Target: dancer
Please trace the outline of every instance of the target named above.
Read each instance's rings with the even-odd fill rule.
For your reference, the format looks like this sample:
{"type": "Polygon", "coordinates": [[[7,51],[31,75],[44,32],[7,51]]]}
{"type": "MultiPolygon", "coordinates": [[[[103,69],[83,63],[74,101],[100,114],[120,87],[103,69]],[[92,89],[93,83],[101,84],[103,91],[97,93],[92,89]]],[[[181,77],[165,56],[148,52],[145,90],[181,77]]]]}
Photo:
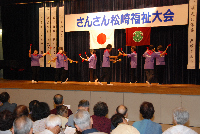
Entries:
{"type": "Polygon", "coordinates": [[[131,58],[131,63],[130,61],[131,67],[131,74],[130,72],[131,76],[131,80],[130,83],[136,83],[137,81],[136,71],[137,65],[137,59],[136,46],[131,46],[131,51],[132,53],[131,54],[127,54],[123,53],[123,56],[128,56],[128,58],[131,58]]]}
{"type": "Polygon", "coordinates": [[[59,76],[61,76],[61,81],[63,82],[60,82],[64,84],[66,79],[65,74],[65,70],[64,69],[65,65],[64,67],[65,61],[63,60],[67,60],[67,58],[63,53],[63,48],[62,47],[58,47],[58,51],[59,51],[56,55],[56,57],[52,60],[56,60],[56,69],[55,76],[55,80],[54,84],[58,84],[57,83],[59,76]]]}
{"type": "Polygon", "coordinates": [[[112,49],[112,45],[110,44],[108,44],[105,51],[104,50],[103,61],[102,65],[103,73],[100,78],[99,83],[100,85],[104,85],[101,83],[105,77],[106,79],[107,85],[112,85],[114,84],[110,84],[111,75],[110,62],[111,61],[117,61],[115,60],[119,57],[117,56],[110,56],[110,53],[112,49]],[[110,59],[113,58],[115,59],[110,59]]]}
{"type": "Polygon", "coordinates": [[[145,72],[147,79],[146,83],[150,84],[151,86],[151,83],[154,79],[154,60],[157,56],[155,52],[154,51],[154,46],[152,45],[150,45],[148,49],[147,47],[147,51],[143,54],[143,57],[145,57],[145,62],[144,66],[145,72]]]}
{"type": "Polygon", "coordinates": [[[31,52],[31,47],[30,45],[29,56],[31,58],[31,62],[32,74],[32,83],[38,83],[39,78],[39,74],[40,66],[39,59],[46,55],[49,51],[47,51],[47,53],[42,54],[38,54],[38,50],[34,49],[34,51],[32,55],[31,52]]]}
{"type": "Polygon", "coordinates": [[[158,84],[160,85],[163,84],[163,80],[165,71],[165,59],[166,51],[168,47],[167,47],[165,51],[164,50],[162,45],[159,45],[157,48],[158,52],[154,52],[157,54],[156,61],[156,75],[158,80],[158,84]]]}
{"type": "Polygon", "coordinates": [[[83,58],[81,59],[89,62],[90,79],[89,83],[90,82],[93,82],[93,78],[94,78],[96,83],[98,79],[97,80],[96,71],[96,66],[97,60],[96,51],[92,49],[90,50],[91,56],[89,57],[87,57],[87,59],[83,58]]]}
{"type": "Polygon", "coordinates": [[[63,53],[66,57],[66,60],[64,60],[64,69],[63,73],[65,73],[63,75],[65,76],[62,76],[66,78],[63,78],[63,79],[67,78],[66,79],[65,82],[67,82],[68,78],[65,77],[67,76],[68,68],[68,61],[73,62],[73,60],[71,60],[71,59],[67,57],[67,52],[63,51],[63,53]]]}

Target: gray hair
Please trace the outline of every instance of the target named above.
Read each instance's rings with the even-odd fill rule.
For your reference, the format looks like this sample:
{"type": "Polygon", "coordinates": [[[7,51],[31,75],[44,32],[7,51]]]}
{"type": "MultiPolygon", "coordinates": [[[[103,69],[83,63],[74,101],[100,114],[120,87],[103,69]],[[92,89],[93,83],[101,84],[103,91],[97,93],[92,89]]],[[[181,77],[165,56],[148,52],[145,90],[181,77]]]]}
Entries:
{"type": "Polygon", "coordinates": [[[14,123],[13,121],[14,134],[29,134],[30,131],[33,126],[32,120],[26,116],[22,116],[20,117],[15,119],[14,123]]]}
{"type": "Polygon", "coordinates": [[[90,115],[88,111],[83,110],[79,110],[74,116],[74,121],[77,126],[82,130],[83,130],[91,125],[90,119],[90,115]]]}
{"type": "Polygon", "coordinates": [[[46,120],[46,126],[49,127],[53,128],[53,127],[57,126],[61,126],[62,124],[61,118],[57,115],[52,114],[48,116],[46,120]]]}
{"type": "Polygon", "coordinates": [[[183,125],[187,122],[189,118],[189,114],[187,110],[181,107],[179,107],[175,109],[173,113],[174,120],[178,123],[177,124],[183,125]]]}

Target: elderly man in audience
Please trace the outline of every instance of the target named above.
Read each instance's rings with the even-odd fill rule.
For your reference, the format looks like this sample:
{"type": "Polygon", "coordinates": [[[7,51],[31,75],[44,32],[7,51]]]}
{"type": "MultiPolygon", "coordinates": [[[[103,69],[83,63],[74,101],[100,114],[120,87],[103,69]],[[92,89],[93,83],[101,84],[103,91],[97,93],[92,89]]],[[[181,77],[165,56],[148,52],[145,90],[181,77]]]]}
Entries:
{"type": "Polygon", "coordinates": [[[189,128],[183,125],[188,121],[189,117],[189,114],[187,110],[181,107],[178,108],[176,108],[173,113],[173,117],[175,126],[168,128],[165,132],[164,130],[163,134],[197,134],[197,132],[196,132],[190,128],[189,128]]]}
{"type": "Polygon", "coordinates": [[[0,112],[0,134],[12,134],[11,129],[13,125],[14,118],[12,112],[11,112],[7,110],[2,111],[4,112],[0,112]]]}
{"type": "Polygon", "coordinates": [[[22,116],[20,117],[15,119],[14,124],[13,122],[13,126],[12,133],[15,134],[32,134],[33,132],[33,127],[32,129],[33,125],[32,120],[26,116],[22,116]]]}
{"type": "Polygon", "coordinates": [[[61,118],[57,115],[52,114],[48,116],[46,120],[46,129],[43,131],[36,133],[34,134],[58,134],[60,131],[60,127],[62,123],[61,120],[61,118]]]}
{"type": "Polygon", "coordinates": [[[0,112],[5,111],[3,110],[8,110],[12,112],[13,112],[17,105],[18,104],[12,103],[12,104],[8,102],[10,98],[10,95],[6,92],[2,92],[0,95],[0,101],[4,104],[0,106],[0,112]]]}
{"type": "Polygon", "coordinates": [[[78,131],[82,132],[82,134],[87,134],[91,133],[98,132],[98,130],[94,128],[92,128],[92,124],[93,122],[91,117],[90,119],[90,115],[88,111],[82,109],[80,110],[74,115],[74,119],[75,125],[78,131]]]}
{"type": "Polygon", "coordinates": [[[155,111],[154,110],[153,104],[149,102],[143,102],[140,107],[140,112],[142,115],[142,116],[144,119],[140,121],[137,121],[133,123],[133,127],[135,127],[140,133],[141,134],[162,134],[162,129],[161,125],[152,121],[151,120],[153,116],[155,111]]]}
{"type": "MultiPolygon", "coordinates": [[[[88,111],[89,109],[89,101],[87,100],[81,100],[78,105],[78,110],[77,109],[76,114],[79,110],[83,110],[81,109],[88,111]]],[[[68,126],[73,127],[71,128],[75,128],[74,122],[73,117],[74,119],[74,114],[73,114],[69,116],[68,121],[68,126]]]]}
{"type": "Polygon", "coordinates": [[[112,123],[115,128],[111,133],[112,134],[140,134],[140,133],[137,129],[132,126],[128,125],[128,123],[124,116],[124,115],[118,113],[114,115],[113,115],[111,119],[112,123]]]}
{"type": "Polygon", "coordinates": [[[50,114],[50,109],[47,103],[43,102],[39,102],[38,104],[33,107],[32,112],[32,120],[34,121],[33,124],[33,133],[39,132],[45,130],[45,127],[46,119],[50,114]]]}
{"type": "Polygon", "coordinates": [[[27,106],[23,105],[20,105],[16,107],[13,113],[14,117],[17,118],[21,116],[23,116],[23,115],[28,117],[29,114],[27,106]]]}
{"type": "Polygon", "coordinates": [[[91,116],[93,120],[93,128],[94,128],[101,132],[110,133],[111,127],[111,120],[105,117],[108,113],[108,107],[106,103],[104,102],[97,102],[99,103],[95,104],[94,109],[93,107],[94,115],[91,116]]]}
{"type": "MultiPolygon", "coordinates": [[[[63,96],[60,94],[56,94],[53,99],[54,100],[55,108],[51,110],[51,114],[57,114],[57,107],[64,104],[63,96]]],[[[68,110],[68,117],[72,114],[73,114],[71,110],[69,108],[68,110]]]]}
{"type": "Polygon", "coordinates": [[[68,122],[68,117],[67,119],[68,111],[68,107],[63,105],[61,105],[56,108],[58,108],[57,111],[57,115],[61,118],[62,124],[62,128],[65,128],[68,122]]]}

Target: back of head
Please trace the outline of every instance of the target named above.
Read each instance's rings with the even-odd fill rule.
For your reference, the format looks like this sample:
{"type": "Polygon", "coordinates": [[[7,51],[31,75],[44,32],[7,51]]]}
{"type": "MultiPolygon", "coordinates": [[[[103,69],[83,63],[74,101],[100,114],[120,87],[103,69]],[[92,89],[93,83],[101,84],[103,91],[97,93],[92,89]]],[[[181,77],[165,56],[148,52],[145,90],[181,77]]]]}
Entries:
{"type": "Polygon", "coordinates": [[[94,115],[99,116],[106,116],[108,113],[108,107],[106,103],[104,102],[97,102],[99,103],[95,104],[94,109],[93,107],[94,115]]]}
{"type": "Polygon", "coordinates": [[[125,118],[122,114],[118,113],[116,114],[111,117],[111,121],[114,127],[116,128],[118,125],[118,124],[123,122],[123,118],[124,120],[125,118]]]}
{"type": "Polygon", "coordinates": [[[38,100],[34,100],[29,103],[29,109],[31,113],[33,106],[37,104],[38,103],[40,102],[38,100]]]}
{"type": "Polygon", "coordinates": [[[49,128],[53,128],[57,126],[61,126],[62,125],[61,118],[57,115],[52,114],[48,116],[46,122],[46,127],[49,128]]]}
{"type": "Polygon", "coordinates": [[[1,131],[5,131],[11,129],[13,125],[14,118],[12,112],[8,111],[9,110],[5,110],[1,112],[0,113],[0,129],[1,131]]]}
{"type": "Polygon", "coordinates": [[[62,104],[63,102],[63,96],[60,94],[56,94],[53,99],[55,104],[62,104]]]}
{"type": "Polygon", "coordinates": [[[116,108],[116,112],[123,115],[124,117],[126,115],[128,110],[126,106],[122,105],[120,105],[116,108]]]}
{"type": "Polygon", "coordinates": [[[89,101],[87,100],[83,100],[79,101],[78,107],[89,107],[89,101]]]}
{"type": "Polygon", "coordinates": [[[33,128],[33,124],[31,120],[31,119],[26,116],[22,116],[20,117],[15,119],[14,124],[13,122],[14,134],[29,134],[29,131],[30,133],[32,126],[33,128]]]}
{"type": "Polygon", "coordinates": [[[174,120],[175,120],[177,124],[184,125],[189,119],[189,114],[187,110],[181,107],[179,107],[175,109],[173,113],[174,120]]]}
{"type": "Polygon", "coordinates": [[[135,49],[133,50],[136,51],[136,46],[131,46],[131,49],[135,49]]]}
{"type": "Polygon", "coordinates": [[[155,49],[154,48],[154,46],[153,45],[149,45],[149,50],[155,49]]]}
{"type": "Polygon", "coordinates": [[[91,126],[90,117],[90,115],[88,111],[84,110],[79,110],[74,116],[74,121],[77,126],[82,130],[84,130],[89,127],[91,126]]]}
{"type": "Polygon", "coordinates": [[[33,109],[32,110],[32,117],[33,121],[40,120],[49,116],[50,114],[50,109],[47,103],[43,102],[39,102],[38,104],[34,105],[33,109]]]}
{"type": "Polygon", "coordinates": [[[112,47],[111,43],[110,45],[109,43],[106,48],[107,49],[111,49],[112,47]]]}
{"type": "Polygon", "coordinates": [[[61,116],[63,116],[65,113],[67,116],[68,112],[68,107],[63,105],[61,105],[57,107],[57,114],[61,116]]]}
{"type": "Polygon", "coordinates": [[[161,45],[160,44],[157,48],[158,51],[163,51],[163,46],[161,45]]]}
{"type": "Polygon", "coordinates": [[[140,113],[141,113],[143,118],[146,119],[151,119],[152,118],[155,111],[154,110],[153,104],[149,102],[146,102],[146,101],[142,103],[140,107],[140,113]]]}
{"type": "Polygon", "coordinates": [[[2,92],[1,95],[0,101],[3,103],[8,102],[8,101],[10,97],[10,95],[6,92],[2,92]]]}
{"type": "Polygon", "coordinates": [[[21,105],[20,105],[16,107],[13,113],[15,118],[17,118],[24,115],[24,116],[28,116],[29,113],[28,110],[27,106],[21,105]]]}

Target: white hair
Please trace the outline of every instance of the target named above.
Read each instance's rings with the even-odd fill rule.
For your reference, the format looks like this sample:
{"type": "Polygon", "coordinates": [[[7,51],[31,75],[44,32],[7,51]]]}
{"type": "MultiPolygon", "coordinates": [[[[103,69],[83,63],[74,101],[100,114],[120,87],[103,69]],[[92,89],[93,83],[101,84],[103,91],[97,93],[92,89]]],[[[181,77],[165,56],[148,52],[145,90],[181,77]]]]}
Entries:
{"type": "Polygon", "coordinates": [[[23,116],[16,118],[14,122],[13,123],[14,133],[17,134],[28,134],[33,126],[32,120],[26,116],[23,116]]]}
{"type": "Polygon", "coordinates": [[[173,113],[174,120],[178,123],[177,124],[183,125],[187,122],[189,118],[189,114],[187,110],[181,107],[179,107],[175,109],[173,113]]]}
{"type": "Polygon", "coordinates": [[[57,115],[52,114],[48,116],[46,122],[46,126],[49,127],[53,128],[53,127],[57,126],[61,126],[62,125],[61,118],[57,115]]]}
{"type": "Polygon", "coordinates": [[[79,110],[74,116],[74,121],[77,126],[82,130],[87,129],[85,128],[90,127],[91,124],[90,119],[90,115],[88,111],[83,110],[79,110]]]}

